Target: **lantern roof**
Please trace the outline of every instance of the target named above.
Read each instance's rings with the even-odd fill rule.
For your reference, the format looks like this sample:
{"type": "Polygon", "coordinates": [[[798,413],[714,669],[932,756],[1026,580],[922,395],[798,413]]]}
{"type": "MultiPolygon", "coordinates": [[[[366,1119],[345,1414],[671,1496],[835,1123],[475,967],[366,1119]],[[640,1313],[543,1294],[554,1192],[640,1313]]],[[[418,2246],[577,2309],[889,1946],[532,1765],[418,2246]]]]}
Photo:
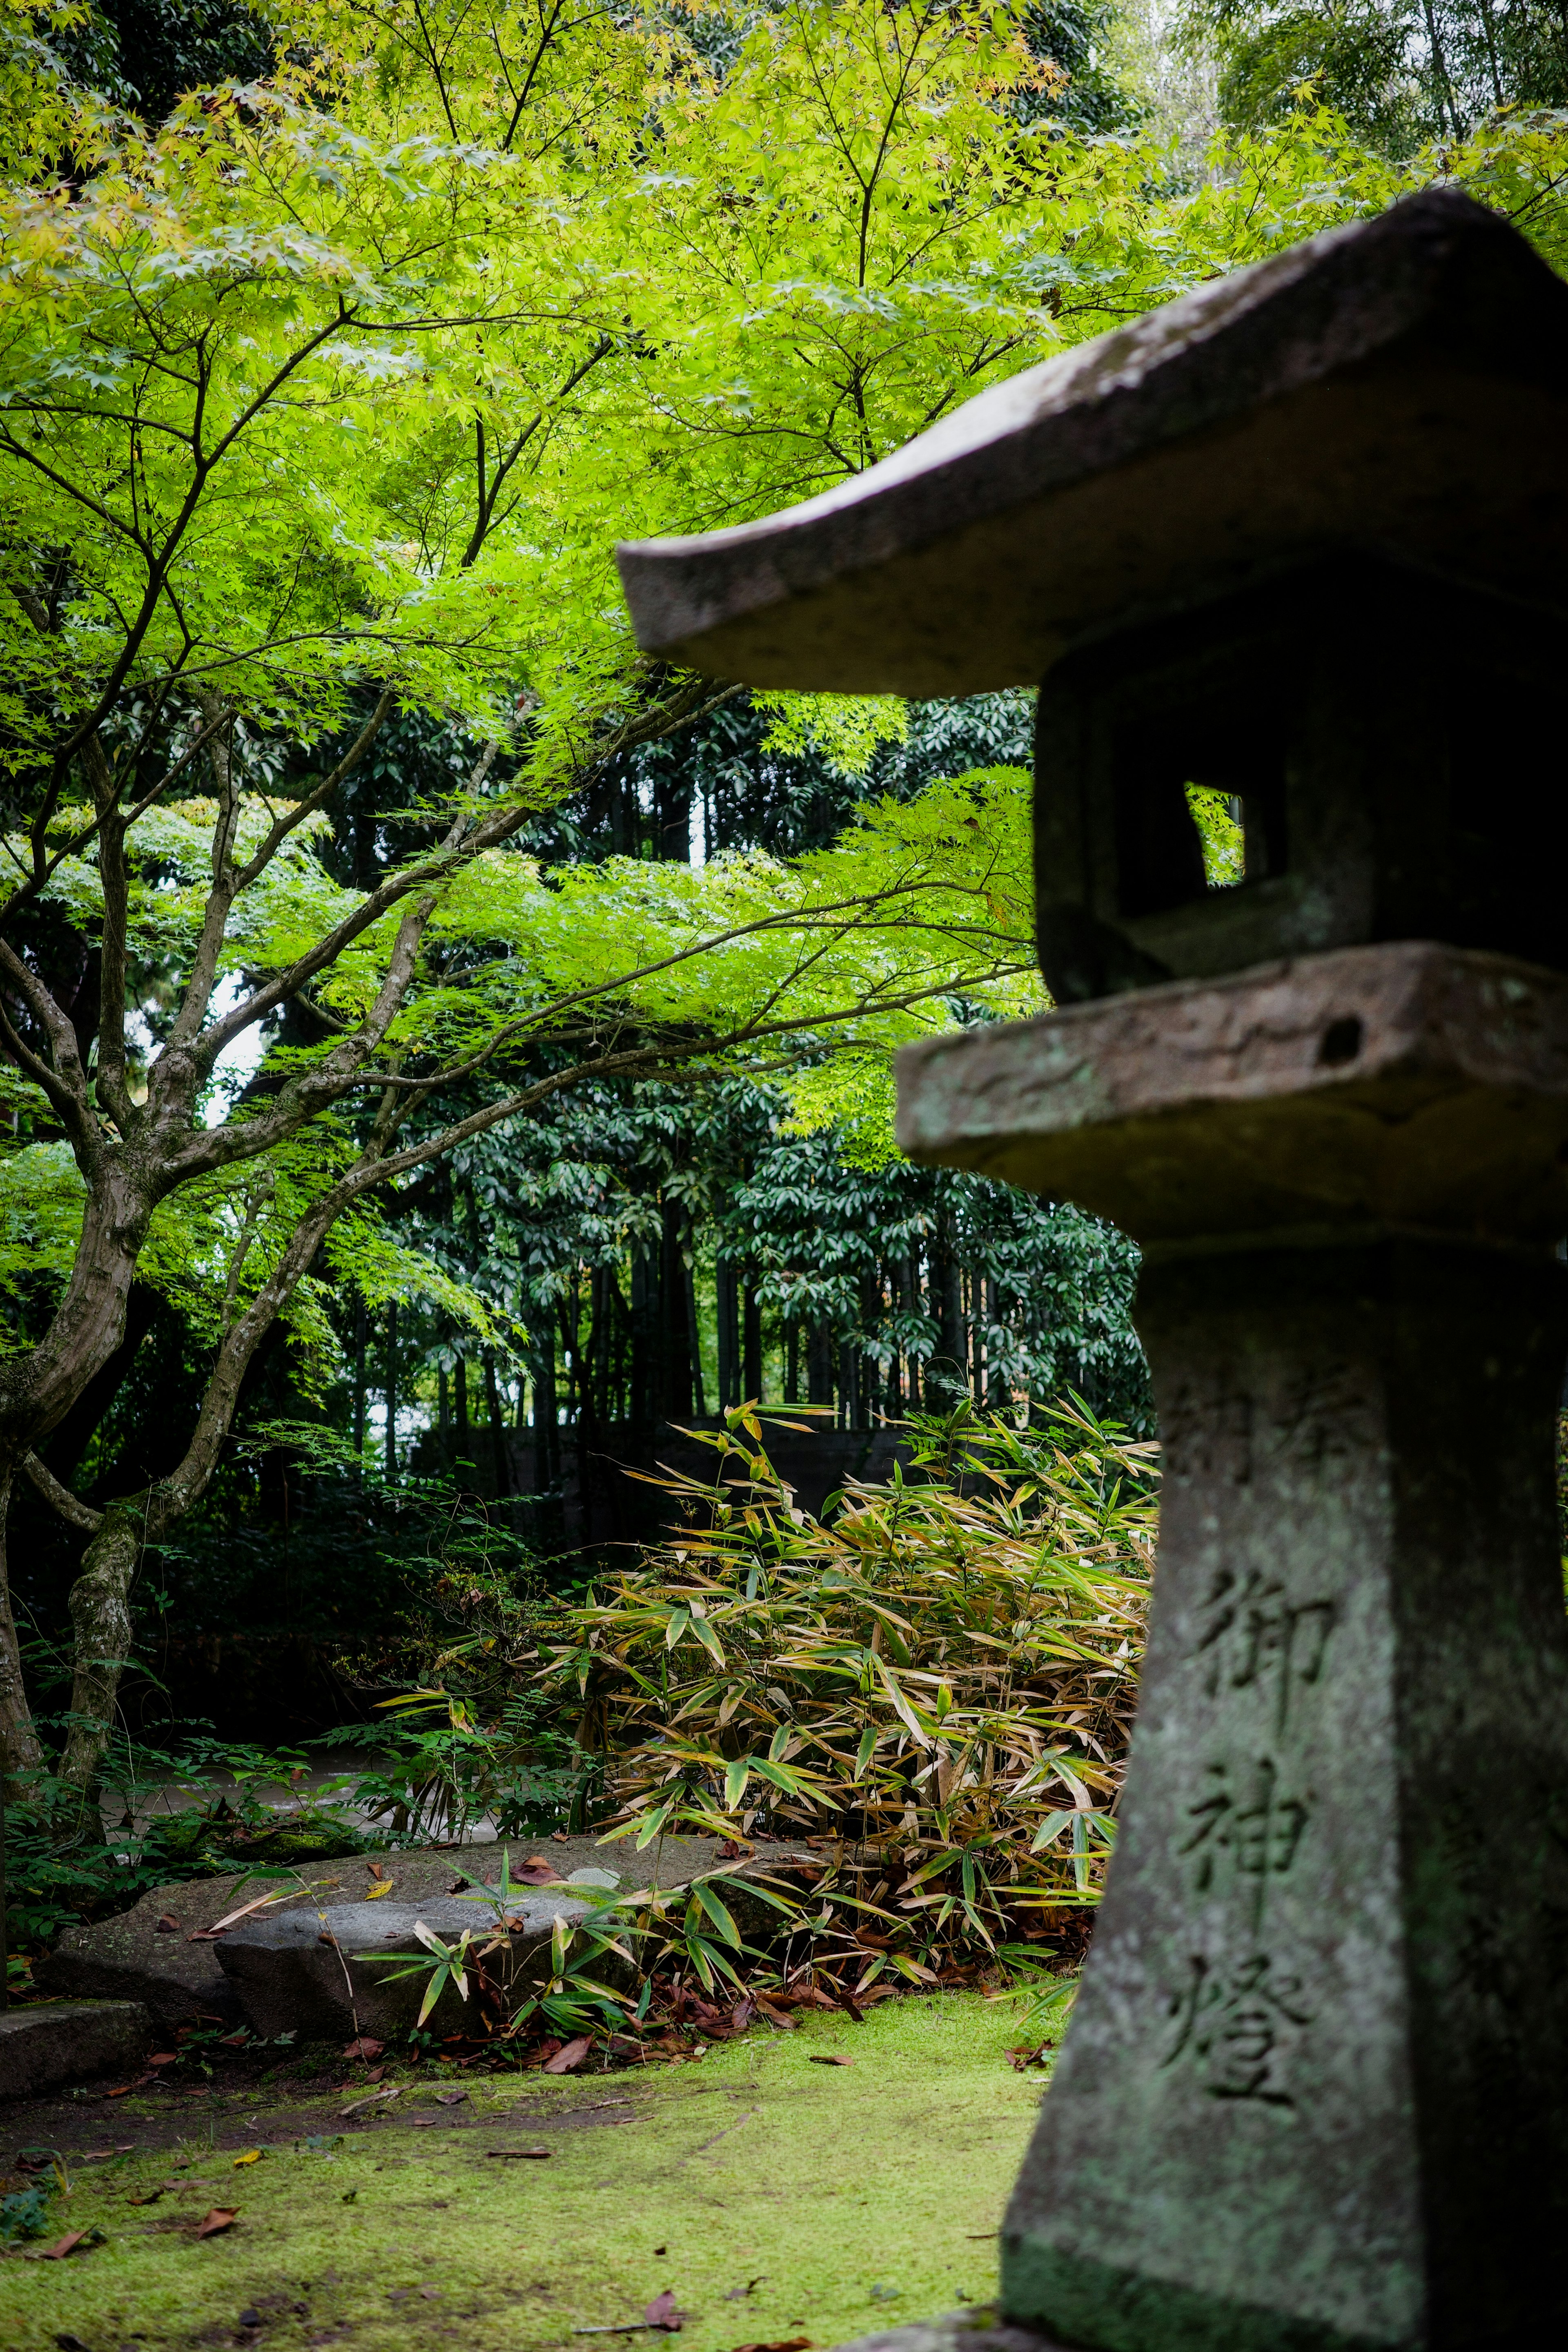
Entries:
{"type": "Polygon", "coordinates": [[[1296,246],[990,388],[881,462],[816,498],[756,521],[707,533],[624,543],[616,552],[639,646],[666,659],[752,686],[935,698],[1037,682],[1064,650],[1110,629],[1199,604],[1334,550],[1355,549],[1533,599],[1568,601],[1568,288],[1504,220],[1456,192],[1436,191],[1296,246]]]}

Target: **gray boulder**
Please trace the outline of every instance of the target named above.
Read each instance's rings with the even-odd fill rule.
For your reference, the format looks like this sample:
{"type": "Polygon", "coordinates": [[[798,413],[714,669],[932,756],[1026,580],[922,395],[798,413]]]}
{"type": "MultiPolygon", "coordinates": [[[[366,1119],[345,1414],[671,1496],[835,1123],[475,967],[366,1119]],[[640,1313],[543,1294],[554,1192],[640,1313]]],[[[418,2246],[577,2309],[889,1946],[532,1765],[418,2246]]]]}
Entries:
{"type": "MultiPolygon", "coordinates": [[[[200,2019],[220,2020],[232,2030],[247,2021],[237,1976],[220,1965],[219,1952],[250,1925],[240,1921],[216,1943],[204,1938],[217,1921],[258,1896],[281,1892],[280,1882],[241,1873],[160,1886],[117,1917],[65,1930],[35,1975],[43,1990],[68,1998],[142,2002],[163,2036],[200,2019]]],[[[342,1859],[299,1874],[299,1888],[259,1916],[269,1921],[300,1916],[314,1924],[319,1904],[354,1907],[357,1892],[377,1877],[391,1879],[394,1890],[382,1903],[421,1906],[421,1915],[434,1920],[426,1906],[447,1898],[461,1872],[480,1878],[499,1875],[502,1849],[487,1842],[458,1848],[426,1848],[342,1859]]],[[[631,1840],[604,1842],[584,1835],[568,1840],[507,1841],[514,1868],[538,1852],[570,1883],[586,1871],[602,1879],[614,1874],[627,1890],[658,1885],[672,1893],[721,1863],[715,1838],[668,1837],[638,1850],[631,1840]]],[[[742,1934],[751,1940],[769,1938],[778,1930],[778,1915],[731,1880],[723,1892],[742,1934]]],[[[782,1862],[810,1858],[805,1848],[760,1844],[745,1868],[763,1878],[782,1862]]],[[[268,2032],[339,2031],[309,2026],[303,2019],[287,2019],[268,2032]]],[[[528,1891],[530,1904],[549,1899],[543,1889],[528,1891]]],[[[464,1906],[465,1919],[482,1915],[464,1906]]]]}
{"type": "MultiPolygon", "coordinates": [[[[267,2036],[292,2031],[303,2039],[361,2033],[402,2040],[415,2024],[429,1982],[429,1972],[404,1973],[409,1962],[438,1959],[416,1933],[421,1924],[451,1947],[468,1931],[476,1948],[490,1941],[498,1924],[485,1904],[459,1898],[434,1899],[420,1905],[395,1904],[389,1899],[260,1915],[230,1929],[216,1947],[220,1966],[253,2029],[267,2036]]],[[[547,1895],[525,1901],[513,1910],[505,1943],[483,1965],[517,1994],[548,1976],[553,1923],[558,1916],[577,1923],[593,1908],[587,1900],[547,1895]]],[[[472,1980],[466,2002],[448,1982],[425,2027],[437,2035],[476,2029],[479,2013],[472,1980]]]]}
{"type": "Polygon", "coordinates": [[[139,2070],[151,2041],[151,2021],[144,2007],[129,2001],[56,2001],[0,2012],[0,2098],[33,2096],[109,2072],[125,2074],[139,2070]]]}
{"type": "Polygon", "coordinates": [[[49,1994],[100,2002],[140,2002],[161,2034],[171,2036],[179,2026],[204,2019],[236,2028],[244,2022],[237,1997],[219,1969],[213,1943],[187,1940],[221,1916],[221,1907],[233,1907],[232,1889],[242,1880],[208,1880],[156,1889],[130,1910],[109,1919],[65,1930],[35,1972],[35,1979],[49,1994]],[[174,1918],[172,1930],[158,1927],[162,1918],[174,1918]]]}

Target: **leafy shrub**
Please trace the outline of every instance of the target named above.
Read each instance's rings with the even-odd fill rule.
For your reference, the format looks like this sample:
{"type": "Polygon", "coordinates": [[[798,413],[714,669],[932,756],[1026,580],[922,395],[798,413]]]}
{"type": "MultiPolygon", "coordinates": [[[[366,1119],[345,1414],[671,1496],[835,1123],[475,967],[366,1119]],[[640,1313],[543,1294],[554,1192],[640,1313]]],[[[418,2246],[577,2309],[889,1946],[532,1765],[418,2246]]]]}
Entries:
{"type": "Polygon", "coordinates": [[[849,1487],[820,1520],[801,1511],[769,1462],[755,1406],[734,1409],[708,1441],[719,1454],[712,1484],[667,1475],[658,1481],[686,1510],[688,1528],[546,1632],[541,1680],[583,1703],[579,1739],[603,1755],[604,1793],[622,1836],[704,1832],[734,1841],[813,1832],[829,1856],[814,1874],[814,1937],[852,1938],[867,1960],[857,1990],[889,1970],[919,1983],[1063,1923],[1063,1914],[1099,1899],[1131,1723],[1156,1524],[1154,1448],[1074,1405],[1051,1409],[1026,1433],[968,1409],[911,1423],[915,1475],[849,1487]]]}

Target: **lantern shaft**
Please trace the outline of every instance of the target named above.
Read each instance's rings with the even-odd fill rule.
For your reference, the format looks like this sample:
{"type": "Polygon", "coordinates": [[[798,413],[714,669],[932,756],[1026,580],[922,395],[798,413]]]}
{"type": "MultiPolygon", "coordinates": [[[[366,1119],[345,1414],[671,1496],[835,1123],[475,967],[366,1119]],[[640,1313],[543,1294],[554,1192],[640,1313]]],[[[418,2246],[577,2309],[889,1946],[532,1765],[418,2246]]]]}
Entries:
{"type": "Polygon", "coordinates": [[[1563,1268],[1458,1246],[1398,1241],[1350,1249],[1242,1253],[1144,1268],[1135,1313],[1153,1375],[1164,1459],[1159,1574],[1118,1851],[1074,2019],[1003,2232],[1004,2307],[1065,2343],[1137,2352],[1201,2346],[1248,2352],[1541,2344],[1565,2312],[1560,2250],[1568,2240],[1568,2012],[1561,1985],[1568,1927],[1568,1669],[1552,1441],[1568,1329],[1563,1268]]]}

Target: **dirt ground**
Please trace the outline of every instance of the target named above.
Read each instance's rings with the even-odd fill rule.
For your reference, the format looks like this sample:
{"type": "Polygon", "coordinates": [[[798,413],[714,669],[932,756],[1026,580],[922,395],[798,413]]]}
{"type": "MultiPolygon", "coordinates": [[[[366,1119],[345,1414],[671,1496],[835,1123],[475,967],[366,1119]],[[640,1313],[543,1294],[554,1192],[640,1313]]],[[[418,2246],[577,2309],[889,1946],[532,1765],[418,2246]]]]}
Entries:
{"type": "Polygon", "coordinates": [[[994,2287],[995,2231],[1041,2096],[1041,2080],[1007,2063],[1021,2022],[1016,2000],[961,1993],[884,2002],[858,2025],[842,2014],[804,2013],[794,2033],[762,2026],[690,2063],[552,2079],[424,2068],[367,2085],[342,2062],[312,2082],[310,2059],[265,2081],[237,2070],[114,2099],[95,2089],[0,2111],[0,2157],[12,2168],[24,2149],[58,2151],[71,2187],[51,2208],[49,2235],[0,2262],[0,2347],[30,2352],[122,2352],[131,2346],[345,2345],[359,2352],[459,2345],[475,2352],[595,2352],[661,2341],[644,2315],[676,2317],[688,2352],[807,2342],[817,2352],[872,2330],[990,2298],[994,2287]],[[395,2081],[398,2095],[383,2107],[342,2114],[352,2101],[395,2081]],[[38,2259],[39,2248],[79,2230],[83,2244],[59,2260],[38,2259]],[[198,2237],[205,2216],[237,2209],[233,2223],[198,2237]]]}

